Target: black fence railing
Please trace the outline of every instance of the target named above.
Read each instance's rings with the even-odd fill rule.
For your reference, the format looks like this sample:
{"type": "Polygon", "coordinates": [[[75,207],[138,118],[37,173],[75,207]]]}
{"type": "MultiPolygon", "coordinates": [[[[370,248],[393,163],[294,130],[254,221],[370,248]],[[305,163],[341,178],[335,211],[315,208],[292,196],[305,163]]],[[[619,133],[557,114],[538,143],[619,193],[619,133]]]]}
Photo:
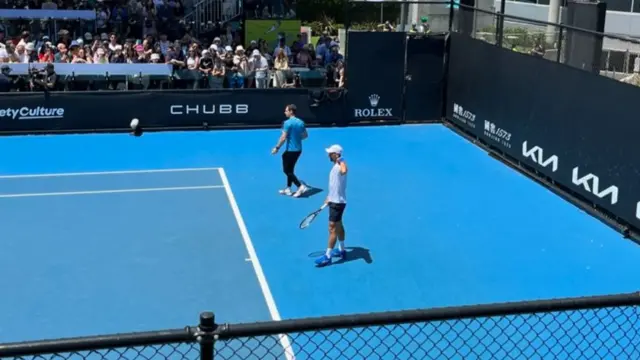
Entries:
{"type": "Polygon", "coordinates": [[[561,23],[555,23],[517,16],[505,13],[496,12],[460,4],[458,9],[453,13],[454,17],[450,31],[464,33],[502,47],[518,52],[535,56],[620,80],[634,71],[634,61],[640,51],[640,40],[629,36],[619,34],[603,33],[561,23]]]}
{"type": "Polygon", "coordinates": [[[199,326],[176,330],[6,344],[0,344],[0,359],[126,359],[131,360],[154,359],[261,359],[550,359],[640,359],[640,293],[618,295],[456,307],[315,318],[246,324],[215,324],[212,312],[201,314],[199,326]]]}

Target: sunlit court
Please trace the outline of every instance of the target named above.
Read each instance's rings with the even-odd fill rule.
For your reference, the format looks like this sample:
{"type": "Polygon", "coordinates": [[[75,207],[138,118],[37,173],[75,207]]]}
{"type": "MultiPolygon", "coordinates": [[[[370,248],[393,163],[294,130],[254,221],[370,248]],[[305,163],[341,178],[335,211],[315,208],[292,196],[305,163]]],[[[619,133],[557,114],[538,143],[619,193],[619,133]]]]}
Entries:
{"type": "MultiPolygon", "coordinates": [[[[301,179],[318,191],[306,197],[294,198],[277,194],[284,181],[279,157],[268,154],[280,130],[152,133],[137,138],[125,135],[104,135],[17,137],[5,138],[0,145],[4,159],[0,165],[0,218],[2,222],[0,342],[7,342],[176,328],[195,323],[200,311],[214,311],[217,323],[238,323],[334,315],[632,292],[637,288],[639,247],[541,186],[493,158],[442,125],[406,126],[390,127],[311,129],[297,172],[301,179]],[[324,202],[330,165],[324,149],[332,143],[340,143],[350,164],[349,201],[345,216],[347,259],[323,268],[316,268],[312,259],[325,249],[327,233],[326,212],[304,231],[298,228],[301,219],[324,202]]],[[[282,339],[275,339],[273,348],[254,353],[284,358],[323,358],[309,344],[328,344],[325,338],[295,336],[283,339],[293,353],[282,351],[282,339]]],[[[405,358],[401,350],[385,353],[378,358],[405,358]]],[[[428,337],[436,344],[447,339],[428,337]]],[[[369,342],[378,337],[372,331],[369,342]]]]}

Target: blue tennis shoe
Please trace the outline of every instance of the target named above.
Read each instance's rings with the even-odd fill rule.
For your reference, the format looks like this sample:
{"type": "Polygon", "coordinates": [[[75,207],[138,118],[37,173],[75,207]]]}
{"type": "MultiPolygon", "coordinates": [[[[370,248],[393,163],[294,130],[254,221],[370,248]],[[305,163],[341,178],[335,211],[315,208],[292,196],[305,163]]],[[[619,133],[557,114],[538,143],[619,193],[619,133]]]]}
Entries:
{"type": "Polygon", "coordinates": [[[331,264],[331,257],[329,257],[325,254],[315,260],[315,264],[319,267],[323,267],[328,265],[331,264]]]}
{"type": "Polygon", "coordinates": [[[336,257],[340,259],[345,259],[346,255],[346,250],[341,250],[337,248],[332,250],[331,255],[332,257],[336,257]]]}

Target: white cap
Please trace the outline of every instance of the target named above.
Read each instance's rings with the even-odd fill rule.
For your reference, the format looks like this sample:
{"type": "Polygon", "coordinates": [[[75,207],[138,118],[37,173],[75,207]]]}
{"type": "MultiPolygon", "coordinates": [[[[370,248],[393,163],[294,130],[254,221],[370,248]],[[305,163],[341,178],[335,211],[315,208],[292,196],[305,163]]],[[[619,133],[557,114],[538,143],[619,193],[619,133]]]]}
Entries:
{"type": "Polygon", "coordinates": [[[343,149],[340,145],[334,144],[324,150],[328,153],[333,153],[342,154],[343,150],[343,149]]]}

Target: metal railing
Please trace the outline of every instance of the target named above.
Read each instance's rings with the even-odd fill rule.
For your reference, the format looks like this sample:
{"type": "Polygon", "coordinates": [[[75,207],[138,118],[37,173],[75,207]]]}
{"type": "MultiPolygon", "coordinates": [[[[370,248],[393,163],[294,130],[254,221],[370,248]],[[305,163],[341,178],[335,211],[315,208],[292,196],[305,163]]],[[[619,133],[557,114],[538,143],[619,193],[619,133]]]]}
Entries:
{"type": "Polygon", "coordinates": [[[485,10],[464,5],[460,5],[455,14],[452,31],[461,31],[459,19],[465,16],[469,19],[473,18],[474,26],[472,36],[505,48],[558,62],[620,80],[639,70],[634,68],[635,59],[640,56],[640,40],[627,36],[616,34],[603,33],[562,24],[553,23],[485,10]]]}
{"type": "Polygon", "coordinates": [[[569,359],[640,359],[640,293],[616,295],[429,309],[263,322],[247,324],[215,324],[213,313],[201,313],[199,326],[176,330],[6,344],[0,344],[0,359],[127,359],[131,360],[154,359],[287,359],[569,359]]]}
{"type": "Polygon", "coordinates": [[[211,28],[217,23],[223,23],[237,16],[241,13],[241,4],[242,0],[200,0],[193,5],[192,11],[186,14],[185,21],[193,26],[193,28],[197,34],[201,34],[211,28]]]}

